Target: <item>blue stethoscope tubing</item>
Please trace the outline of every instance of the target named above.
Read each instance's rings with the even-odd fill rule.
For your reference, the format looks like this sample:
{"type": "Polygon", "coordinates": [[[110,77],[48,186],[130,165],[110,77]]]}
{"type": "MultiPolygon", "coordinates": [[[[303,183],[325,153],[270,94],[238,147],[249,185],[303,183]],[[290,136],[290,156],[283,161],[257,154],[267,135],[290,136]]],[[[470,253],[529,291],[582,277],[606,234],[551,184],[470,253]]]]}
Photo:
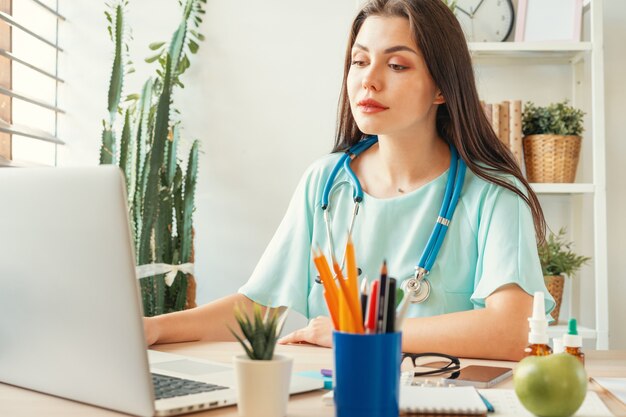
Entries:
{"type": "MultiPolygon", "coordinates": [[[[410,302],[424,302],[430,294],[430,284],[425,279],[434,264],[442,245],[451,220],[459,200],[463,185],[467,167],[454,146],[450,145],[451,158],[447,181],[441,208],[437,220],[418,263],[415,268],[415,274],[404,282],[403,286],[409,293],[410,302]]],[[[332,188],[337,176],[342,169],[346,172],[353,189],[353,200],[355,204],[349,231],[351,233],[358,210],[359,205],[363,199],[363,192],[360,182],[349,165],[351,161],[378,141],[378,136],[368,136],[351,147],[342,155],[332,170],[325,184],[321,199],[321,207],[324,212],[324,217],[328,238],[331,258],[335,261],[334,252],[334,246],[330,224],[330,207],[329,203],[332,188]]]]}

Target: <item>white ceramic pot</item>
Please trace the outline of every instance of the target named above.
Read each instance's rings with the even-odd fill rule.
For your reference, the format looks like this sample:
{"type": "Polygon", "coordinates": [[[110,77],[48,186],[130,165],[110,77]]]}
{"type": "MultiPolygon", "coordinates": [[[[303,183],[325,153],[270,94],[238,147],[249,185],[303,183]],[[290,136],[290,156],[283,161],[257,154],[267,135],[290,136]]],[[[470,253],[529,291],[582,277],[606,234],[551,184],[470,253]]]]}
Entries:
{"type": "Polygon", "coordinates": [[[238,413],[242,417],[282,417],[286,415],[293,359],[282,355],[275,355],[271,361],[259,360],[250,360],[246,354],[235,356],[233,360],[235,367],[238,387],[237,398],[238,413]]]}

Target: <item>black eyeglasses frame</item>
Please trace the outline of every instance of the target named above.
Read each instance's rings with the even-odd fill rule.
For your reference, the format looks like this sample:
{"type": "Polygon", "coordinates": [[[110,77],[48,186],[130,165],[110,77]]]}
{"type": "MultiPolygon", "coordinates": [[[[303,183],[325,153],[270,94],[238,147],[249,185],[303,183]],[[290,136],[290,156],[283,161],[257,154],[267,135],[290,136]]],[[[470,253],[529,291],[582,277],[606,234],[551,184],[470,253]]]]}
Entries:
{"type": "Polygon", "coordinates": [[[411,359],[414,368],[418,367],[415,362],[415,360],[421,357],[430,357],[446,359],[450,362],[444,366],[427,371],[415,371],[413,376],[416,377],[449,373],[453,373],[450,378],[456,378],[460,369],[460,362],[459,358],[448,354],[431,352],[415,353],[403,352],[402,355],[402,362],[407,358],[411,359]]]}

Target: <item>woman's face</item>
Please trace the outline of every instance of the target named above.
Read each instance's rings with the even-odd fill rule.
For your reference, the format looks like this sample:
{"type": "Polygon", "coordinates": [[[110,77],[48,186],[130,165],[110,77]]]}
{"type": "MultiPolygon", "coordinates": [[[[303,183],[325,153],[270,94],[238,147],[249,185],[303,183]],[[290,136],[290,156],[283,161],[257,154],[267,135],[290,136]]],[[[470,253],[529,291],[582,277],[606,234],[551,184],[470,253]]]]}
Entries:
{"type": "Polygon", "coordinates": [[[388,135],[392,134],[411,135],[435,126],[436,105],[445,102],[434,83],[421,53],[413,39],[408,19],[400,17],[369,16],[363,23],[351,51],[351,65],[347,79],[347,89],[352,113],[360,130],[367,134],[388,135]]]}

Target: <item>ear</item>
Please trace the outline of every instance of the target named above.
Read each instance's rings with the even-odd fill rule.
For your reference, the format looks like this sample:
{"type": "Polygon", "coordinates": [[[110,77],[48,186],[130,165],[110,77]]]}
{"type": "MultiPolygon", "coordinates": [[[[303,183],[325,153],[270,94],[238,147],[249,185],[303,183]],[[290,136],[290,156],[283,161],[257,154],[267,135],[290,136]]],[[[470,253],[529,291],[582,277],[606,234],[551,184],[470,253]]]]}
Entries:
{"type": "Polygon", "coordinates": [[[437,90],[433,103],[434,104],[444,104],[446,101],[440,90],[437,90]]]}

